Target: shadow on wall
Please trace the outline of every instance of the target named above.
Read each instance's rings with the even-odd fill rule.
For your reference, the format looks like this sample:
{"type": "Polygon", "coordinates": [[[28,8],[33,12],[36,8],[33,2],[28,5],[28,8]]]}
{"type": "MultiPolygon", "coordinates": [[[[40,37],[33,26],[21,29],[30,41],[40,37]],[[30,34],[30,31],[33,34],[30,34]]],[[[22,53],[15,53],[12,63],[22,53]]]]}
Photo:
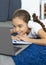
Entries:
{"type": "Polygon", "coordinates": [[[21,0],[0,0],[0,21],[6,21],[11,19],[13,12],[17,9],[21,8],[21,0]]]}

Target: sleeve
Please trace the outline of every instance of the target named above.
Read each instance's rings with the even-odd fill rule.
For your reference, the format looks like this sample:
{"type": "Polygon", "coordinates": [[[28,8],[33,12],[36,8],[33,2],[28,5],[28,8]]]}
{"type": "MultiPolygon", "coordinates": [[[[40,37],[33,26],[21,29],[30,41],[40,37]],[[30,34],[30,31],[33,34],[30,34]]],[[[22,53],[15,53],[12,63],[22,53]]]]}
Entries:
{"type": "Polygon", "coordinates": [[[29,22],[28,20],[28,27],[31,28],[33,27],[34,22],[30,20],[29,22]]]}
{"type": "Polygon", "coordinates": [[[42,28],[41,25],[35,22],[34,25],[33,29],[36,34],[37,34],[40,29],[42,28]]]}
{"type": "Polygon", "coordinates": [[[35,22],[30,23],[32,22],[30,20],[28,23],[28,27],[32,29],[33,29],[33,31],[37,34],[40,29],[42,28],[41,25],[35,22]]]}

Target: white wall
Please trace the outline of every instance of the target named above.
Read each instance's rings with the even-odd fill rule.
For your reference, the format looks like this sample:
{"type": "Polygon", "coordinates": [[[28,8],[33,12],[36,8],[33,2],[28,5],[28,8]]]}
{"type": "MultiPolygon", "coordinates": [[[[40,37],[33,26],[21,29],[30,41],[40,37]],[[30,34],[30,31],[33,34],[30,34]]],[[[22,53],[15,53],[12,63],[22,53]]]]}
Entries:
{"type": "Polygon", "coordinates": [[[46,3],[46,0],[42,0],[41,3],[41,19],[44,19],[44,3],[46,3]]]}
{"type": "Polygon", "coordinates": [[[30,15],[32,16],[33,13],[36,13],[39,17],[40,15],[40,0],[21,0],[21,5],[22,3],[21,8],[26,10],[29,11],[30,15]]]}

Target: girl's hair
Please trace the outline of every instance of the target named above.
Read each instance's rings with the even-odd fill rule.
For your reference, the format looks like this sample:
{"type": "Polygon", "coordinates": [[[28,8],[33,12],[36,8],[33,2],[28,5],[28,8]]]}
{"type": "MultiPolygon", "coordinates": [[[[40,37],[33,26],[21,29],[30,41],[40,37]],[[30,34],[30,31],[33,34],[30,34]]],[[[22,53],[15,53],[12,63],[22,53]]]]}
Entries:
{"type": "Polygon", "coordinates": [[[46,32],[46,30],[45,25],[38,19],[38,15],[37,17],[35,13],[33,13],[32,18],[33,16],[33,21],[39,23],[42,27],[45,32],[46,32]]]}
{"type": "Polygon", "coordinates": [[[30,19],[30,14],[25,10],[19,9],[17,10],[13,13],[13,15],[12,19],[18,17],[22,19],[23,19],[27,24],[30,19]]]}

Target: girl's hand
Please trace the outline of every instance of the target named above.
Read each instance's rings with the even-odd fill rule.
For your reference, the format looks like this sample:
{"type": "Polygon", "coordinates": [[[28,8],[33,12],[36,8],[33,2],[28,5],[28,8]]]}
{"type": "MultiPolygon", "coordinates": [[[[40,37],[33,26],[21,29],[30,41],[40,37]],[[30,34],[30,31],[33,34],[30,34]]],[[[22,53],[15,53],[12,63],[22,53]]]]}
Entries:
{"type": "Polygon", "coordinates": [[[14,40],[20,40],[18,36],[18,35],[14,36],[11,36],[11,39],[14,40]]]}
{"type": "Polygon", "coordinates": [[[16,40],[21,41],[22,40],[28,42],[30,42],[31,37],[30,39],[25,33],[25,35],[21,35],[11,36],[12,40],[16,40]]]}
{"type": "Polygon", "coordinates": [[[15,29],[16,28],[13,28],[11,29],[10,30],[11,35],[12,33],[16,32],[15,29]]]}
{"type": "Polygon", "coordinates": [[[18,35],[19,40],[24,40],[22,41],[31,42],[29,41],[30,39],[26,34],[24,35],[20,36],[22,35],[18,35]]]}

